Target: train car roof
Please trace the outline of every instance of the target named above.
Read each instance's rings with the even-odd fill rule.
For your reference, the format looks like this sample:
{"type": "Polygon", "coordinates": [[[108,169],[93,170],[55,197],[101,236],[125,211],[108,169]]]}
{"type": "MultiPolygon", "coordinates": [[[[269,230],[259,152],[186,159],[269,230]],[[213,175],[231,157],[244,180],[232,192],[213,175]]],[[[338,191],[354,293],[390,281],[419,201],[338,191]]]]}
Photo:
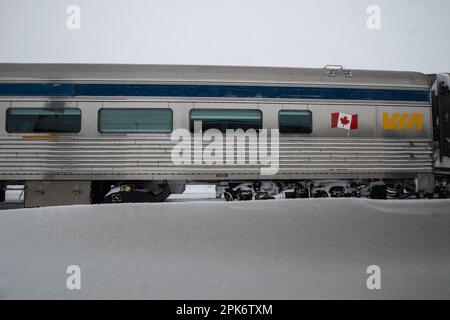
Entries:
{"type": "Polygon", "coordinates": [[[0,63],[0,82],[70,82],[91,83],[104,82],[119,83],[210,83],[233,84],[255,84],[312,85],[346,87],[350,86],[373,87],[430,88],[429,80],[426,75],[418,72],[359,70],[351,70],[351,76],[346,75],[343,71],[336,71],[336,77],[329,76],[329,71],[325,69],[302,68],[262,67],[217,66],[171,65],[104,64],[28,64],[0,63]]]}

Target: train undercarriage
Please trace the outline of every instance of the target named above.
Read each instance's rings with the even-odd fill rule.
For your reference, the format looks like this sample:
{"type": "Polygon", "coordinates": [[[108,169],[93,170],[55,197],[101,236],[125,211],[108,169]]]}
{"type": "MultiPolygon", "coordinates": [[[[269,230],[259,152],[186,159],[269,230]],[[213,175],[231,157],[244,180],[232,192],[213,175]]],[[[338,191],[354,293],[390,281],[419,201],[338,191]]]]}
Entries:
{"type": "MultiPolygon", "coordinates": [[[[415,199],[450,198],[450,180],[448,175],[436,175],[433,192],[426,192],[423,188],[419,188],[418,179],[348,180],[338,180],[246,181],[224,181],[217,183],[212,182],[160,181],[123,181],[119,182],[111,181],[26,181],[24,188],[24,207],[34,207],[58,205],[117,203],[140,203],[163,202],[172,194],[180,194],[184,192],[186,184],[216,184],[216,198],[221,198],[226,201],[241,201],[281,199],[332,198],[404,199],[415,199]]],[[[1,185],[0,192],[0,202],[5,200],[6,183],[1,185]]]]}
{"type": "MultiPolygon", "coordinates": [[[[424,188],[420,179],[384,179],[348,180],[293,180],[263,181],[259,180],[249,181],[225,181],[217,182],[211,181],[206,184],[216,184],[216,198],[221,198],[227,201],[239,201],[281,199],[322,198],[367,198],[374,199],[443,198],[450,198],[450,176],[438,175],[428,188],[424,188]]],[[[91,195],[91,200],[95,203],[144,202],[162,202],[171,194],[178,194],[183,193],[186,184],[205,184],[205,182],[195,182],[177,181],[168,183],[164,181],[159,181],[155,183],[135,182],[124,182],[108,187],[108,183],[100,182],[100,189],[93,184],[91,195]],[[110,190],[105,194],[105,188],[110,190]]]]}
{"type": "MultiPolygon", "coordinates": [[[[178,181],[92,181],[28,181],[24,183],[24,189],[25,207],[33,207],[57,205],[116,203],[140,203],[163,202],[172,194],[180,194],[184,192],[186,184],[216,184],[216,198],[221,198],[227,201],[241,201],[279,199],[324,198],[359,198],[382,199],[415,199],[450,198],[450,175],[436,175],[434,185],[427,191],[419,187],[419,179],[392,179],[336,180],[248,181],[194,182],[178,181]]],[[[8,184],[4,183],[0,185],[0,202],[5,201],[5,192],[8,184]]]]}
{"type": "Polygon", "coordinates": [[[264,200],[269,199],[321,198],[360,198],[383,199],[434,198],[450,198],[450,186],[447,179],[443,177],[439,177],[434,188],[434,192],[427,192],[419,190],[416,179],[402,180],[389,180],[357,181],[349,180],[343,181],[337,180],[331,181],[325,180],[287,181],[266,181],[229,183],[216,186],[216,193],[217,197],[222,197],[228,201],[264,200]]]}

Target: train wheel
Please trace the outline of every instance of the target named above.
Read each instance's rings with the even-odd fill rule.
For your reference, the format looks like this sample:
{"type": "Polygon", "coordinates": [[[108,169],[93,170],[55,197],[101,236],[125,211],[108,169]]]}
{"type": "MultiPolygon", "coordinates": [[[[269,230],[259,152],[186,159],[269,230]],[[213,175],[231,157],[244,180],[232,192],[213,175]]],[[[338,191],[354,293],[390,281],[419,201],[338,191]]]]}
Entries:
{"type": "Polygon", "coordinates": [[[105,197],[103,203],[146,203],[163,202],[170,194],[170,190],[168,185],[166,185],[161,192],[155,195],[153,192],[131,191],[122,191],[110,194],[105,197]]]}
{"type": "Polygon", "coordinates": [[[434,193],[425,193],[424,195],[426,199],[433,199],[434,197],[434,193]]]}
{"type": "Polygon", "coordinates": [[[233,197],[229,192],[225,192],[224,195],[225,200],[228,201],[233,201],[233,197]]]}

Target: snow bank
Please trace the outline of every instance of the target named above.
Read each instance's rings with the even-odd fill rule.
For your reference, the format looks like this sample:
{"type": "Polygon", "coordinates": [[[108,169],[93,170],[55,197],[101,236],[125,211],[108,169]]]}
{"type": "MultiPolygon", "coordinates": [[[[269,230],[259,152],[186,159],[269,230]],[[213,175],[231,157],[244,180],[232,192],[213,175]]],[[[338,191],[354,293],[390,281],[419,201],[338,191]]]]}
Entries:
{"type": "Polygon", "coordinates": [[[192,200],[216,200],[216,194],[215,185],[186,185],[185,193],[181,194],[171,194],[166,201],[167,202],[185,201],[192,200]]]}
{"type": "Polygon", "coordinates": [[[358,199],[313,199],[251,202],[215,202],[74,206],[0,211],[0,298],[34,298],[71,299],[88,298],[213,299],[228,299],[375,298],[450,298],[450,200],[436,200],[378,201],[358,199]],[[70,265],[79,265],[81,269],[81,290],[67,290],[66,285],[66,268],[70,265]],[[377,264],[381,269],[381,290],[368,290],[366,286],[366,267],[377,264]]]}

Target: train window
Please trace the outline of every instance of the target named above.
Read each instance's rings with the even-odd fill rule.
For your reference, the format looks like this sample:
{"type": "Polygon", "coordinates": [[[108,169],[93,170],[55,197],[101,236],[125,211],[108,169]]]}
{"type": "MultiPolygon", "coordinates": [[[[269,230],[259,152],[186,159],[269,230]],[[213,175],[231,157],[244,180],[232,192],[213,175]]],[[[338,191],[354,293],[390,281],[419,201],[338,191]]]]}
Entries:
{"type": "Polygon", "coordinates": [[[279,133],[305,133],[307,134],[312,132],[312,115],[310,111],[305,110],[301,111],[287,110],[281,110],[278,115],[279,125],[279,133]]]}
{"type": "Polygon", "coordinates": [[[237,110],[231,109],[193,109],[190,113],[190,127],[192,132],[194,129],[194,121],[202,121],[202,130],[205,131],[212,128],[217,129],[223,132],[227,129],[241,129],[245,130],[250,129],[262,129],[262,114],[260,110],[248,109],[241,109],[237,110]]]}
{"type": "Polygon", "coordinates": [[[104,133],[168,133],[172,132],[172,110],[167,108],[103,108],[99,110],[98,127],[99,132],[104,133]]]}
{"type": "Polygon", "coordinates": [[[10,133],[40,133],[47,132],[70,133],[76,133],[80,131],[81,127],[81,113],[80,109],[74,108],[9,108],[6,113],[6,131],[10,133]]]}

